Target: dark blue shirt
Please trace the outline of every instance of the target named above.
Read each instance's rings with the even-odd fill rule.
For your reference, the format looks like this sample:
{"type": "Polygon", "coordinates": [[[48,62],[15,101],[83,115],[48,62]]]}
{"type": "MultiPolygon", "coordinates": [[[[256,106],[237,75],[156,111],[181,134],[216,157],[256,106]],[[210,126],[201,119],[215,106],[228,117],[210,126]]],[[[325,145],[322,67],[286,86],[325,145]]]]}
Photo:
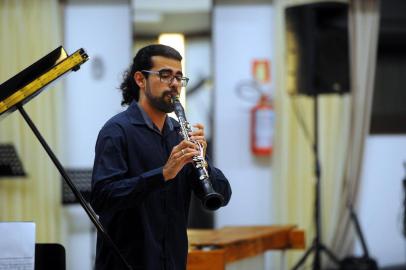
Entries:
{"type": "MultiPolygon", "coordinates": [[[[172,150],[182,139],[180,133],[180,126],[178,122],[170,117],[166,118],[162,132],[154,125],[146,113],[140,108],[136,102],[132,102],[126,111],[119,113],[108,121],[101,130],[97,139],[92,181],[92,190],[91,203],[101,222],[110,236],[124,256],[134,269],[157,270],[179,270],[186,269],[186,264],[188,248],[187,235],[187,222],[191,193],[192,189],[197,196],[201,196],[197,178],[193,166],[189,164],[185,166],[173,180],[165,182],[162,174],[163,168],[172,150]]],[[[108,244],[102,237],[98,234],[96,257],[96,270],[125,269],[108,244]]],[[[214,167],[209,163],[209,172],[214,189],[223,195],[227,204],[231,195],[231,190],[227,180],[221,171],[214,167]]]]}

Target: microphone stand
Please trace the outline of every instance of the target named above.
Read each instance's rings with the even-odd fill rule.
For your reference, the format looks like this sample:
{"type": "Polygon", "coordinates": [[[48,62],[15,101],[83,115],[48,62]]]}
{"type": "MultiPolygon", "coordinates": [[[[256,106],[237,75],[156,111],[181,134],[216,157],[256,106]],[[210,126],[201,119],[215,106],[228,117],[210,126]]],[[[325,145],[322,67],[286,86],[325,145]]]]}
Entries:
{"type": "Polygon", "coordinates": [[[91,220],[97,229],[98,231],[107,242],[113,250],[115,254],[119,257],[122,263],[127,269],[132,270],[132,267],[128,263],[106,231],[103,226],[99,221],[96,214],[93,209],[89,206],[68,175],[56,156],[51,149],[23,107],[22,103],[15,105],[33,132],[60,173],[68,185],[91,220]]]}

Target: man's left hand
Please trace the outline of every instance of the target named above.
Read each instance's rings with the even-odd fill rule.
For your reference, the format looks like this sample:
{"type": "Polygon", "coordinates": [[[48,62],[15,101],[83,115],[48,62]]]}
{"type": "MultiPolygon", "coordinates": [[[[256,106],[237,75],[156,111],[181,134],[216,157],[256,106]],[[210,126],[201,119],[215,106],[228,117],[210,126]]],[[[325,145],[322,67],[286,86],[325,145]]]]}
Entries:
{"type": "Polygon", "coordinates": [[[196,129],[189,133],[189,135],[191,140],[200,143],[203,148],[203,156],[207,155],[206,154],[207,143],[205,137],[204,132],[204,128],[203,124],[198,123],[192,126],[196,129]]]}

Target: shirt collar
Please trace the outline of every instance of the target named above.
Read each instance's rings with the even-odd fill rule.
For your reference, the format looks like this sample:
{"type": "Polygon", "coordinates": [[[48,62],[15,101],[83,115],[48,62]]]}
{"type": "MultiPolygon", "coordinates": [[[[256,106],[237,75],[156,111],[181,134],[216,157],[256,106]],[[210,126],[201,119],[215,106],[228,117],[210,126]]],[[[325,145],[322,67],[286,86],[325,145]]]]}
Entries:
{"type": "MultiPolygon", "coordinates": [[[[151,119],[145,111],[139,106],[138,101],[137,103],[134,99],[131,103],[127,110],[129,113],[128,112],[129,118],[131,123],[137,125],[141,125],[145,124],[146,125],[151,129],[155,130],[154,125],[151,119]]],[[[169,116],[166,116],[165,122],[164,126],[170,131],[173,131],[175,127],[181,126],[176,122],[172,121],[169,116]]]]}

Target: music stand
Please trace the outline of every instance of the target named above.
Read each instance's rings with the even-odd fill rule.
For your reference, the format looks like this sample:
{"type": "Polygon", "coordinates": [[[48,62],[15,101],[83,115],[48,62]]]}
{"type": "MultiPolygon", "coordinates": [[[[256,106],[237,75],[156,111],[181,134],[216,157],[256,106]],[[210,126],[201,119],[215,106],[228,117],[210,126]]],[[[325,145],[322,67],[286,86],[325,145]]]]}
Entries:
{"type": "Polygon", "coordinates": [[[0,85],[0,116],[6,115],[16,110],[18,110],[35,135],[71,190],[75,195],[88,216],[97,229],[110,246],[126,268],[132,270],[132,268],[121,253],[99,220],[96,214],[89,204],[87,204],[85,200],[72,181],[62,165],[45,140],[25,110],[23,105],[35,97],[49,84],[70,71],[77,71],[83,63],[88,60],[88,56],[84,50],[80,49],[68,57],[64,47],[60,46],[39,60],[16,75],[0,85]]]}
{"type": "Polygon", "coordinates": [[[26,174],[23,168],[22,163],[18,156],[14,147],[12,144],[0,144],[0,177],[22,177],[26,176],[26,174]]]}
{"type": "MultiPolygon", "coordinates": [[[[91,185],[92,169],[76,169],[70,168],[66,169],[67,173],[70,177],[72,181],[78,189],[79,191],[87,202],[90,202],[91,185]]],[[[62,203],[65,205],[80,203],[74,194],[67,184],[64,181],[62,184],[62,203]]]]}

